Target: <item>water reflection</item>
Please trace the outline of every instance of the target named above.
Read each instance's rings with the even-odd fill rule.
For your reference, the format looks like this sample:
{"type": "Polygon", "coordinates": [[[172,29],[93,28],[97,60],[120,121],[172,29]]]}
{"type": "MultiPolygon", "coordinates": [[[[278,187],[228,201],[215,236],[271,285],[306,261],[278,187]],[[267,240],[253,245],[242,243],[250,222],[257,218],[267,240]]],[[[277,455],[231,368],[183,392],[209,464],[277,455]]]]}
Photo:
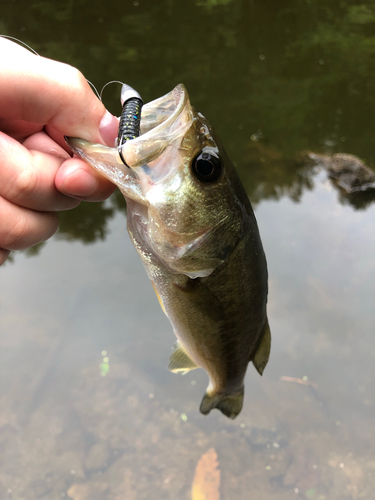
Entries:
{"type": "MultiPolygon", "coordinates": [[[[13,263],[1,268],[0,297],[0,498],[24,499],[71,498],[75,500],[164,499],[189,498],[197,461],[212,447],[220,459],[221,499],[311,499],[315,500],[372,498],[375,485],[374,412],[375,347],[374,340],[374,203],[369,203],[365,210],[353,210],[354,201],[342,203],[324,171],[307,170],[294,156],[303,150],[329,154],[340,152],[353,153],[373,168],[374,81],[372,77],[373,11],[371,3],[338,0],[307,2],[246,1],[189,3],[177,0],[128,2],[108,5],[95,1],[66,4],[42,2],[33,4],[6,2],[2,10],[1,31],[22,38],[43,54],[76,64],[98,87],[114,78],[130,82],[149,100],[162,95],[180,81],[186,84],[195,105],[215,124],[229,154],[237,164],[255,208],[268,260],[271,290],[269,310],[273,333],[273,352],[263,379],[248,373],[244,408],[238,420],[232,423],[214,411],[208,418],[198,414],[196,404],[208,382],[202,370],[180,378],[165,370],[174,338],[126,234],[124,214],[117,197],[102,205],[93,204],[63,215],[62,232],[43,247],[34,259],[17,252],[13,263]],[[279,379],[284,376],[309,380],[313,387],[279,379]],[[109,371],[102,375],[103,351],[107,352],[109,371]]],[[[118,95],[108,104],[118,110],[118,95]]]]}
{"type": "MultiPolygon", "coordinates": [[[[308,2],[269,0],[262,2],[243,0],[239,1],[186,3],[181,0],[164,0],[156,3],[150,0],[108,6],[97,0],[63,4],[41,0],[31,5],[19,1],[17,10],[10,1],[5,5],[1,28],[7,34],[19,36],[42,54],[77,65],[99,88],[108,81],[120,79],[139,89],[146,101],[164,94],[180,81],[185,84],[195,104],[216,126],[221,137],[229,136],[227,147],[230,154],[242,151],[250,136],[260,129],[269,143],[288,156],[305,149],[334,152],[345,150],[361,157],[371,166],[374,162],[372,140],[375,101],[372,52],[374,37],[372,30],[373,17],[371,4],[365,0],[361,3],[351,0],[343,4],[338,0],[308,2]]],[[[115,112],[119,107],[117,95],[108,102],[115,112]]]]}
{"type": "Polygon", "coordinates": [[[172,498],[188,496],[198,459],[213,446],[220,460],[222,498],[247,498],[249,490],[264,498],[320,498],[339,498],[343,490],[352,499],[373,487],[374,448],[372,444],[374,404],[373,282],[375,274],[373,223],[374,207],[358,212],[337,203],[336,195],[324,177],[317,179],[315,187],[302,195],[299,205],[286,198],[259,203],[257,213],[268,258],[271,280],[270,315],[275,331],[271,361],[262,379],[249,374],[244,408],[238,420],[232,423],[215,412],[208,418],[199,415],[196,405],[208,381],[202,369],[181,378],[165,370],[174,338],[129,240],[125,236],[125,218],[119,214],[110,221],[107,239],[91,246],[54,239],[43,249],[42,258],[28,259],[18,255],[15,264],[2,269],[0,335],[2,486],[13,490],[14,498],[40,498],[64,495],[73,499],[172,498]],[[280,380],[281,376],[307,377],[317,388],[280,380]],[[109,371],[102,376],[103,350],[108,358],[109,371]]]}
{"type": "MultiPolygon", "coordinates": [[[[275,149],[267,148],[261,143],[250,143],[246,153],[246,157],[240,170],[242,181],[254,206],[264,200],[280,200],[286,196],[298,204],[301,200],[304,192],[312,190],[315,182],[325,183],[326,179],[336,191],[338,202],[343,205],[349,205],[355,210],[363,210],[370,206],[375,200],[375,190],[372,183],[368,184],[361,180],[361,176],[356,170],[359,164],[371,172],[359,159],[352,155],[342,155],[350,160],[346,165],[342,176],[338,175],[334,177],[330,174],[330,169],[336,156],[310,154],[306,152],[298,152],[293,159],[287,160],[275,149]],[[344,183],[349,171],[351,183],[364,186],[362,190],[356,188],[348,192],[348,187],[343,188],[340,177],[344,183]]],[[[120,192],[116,191],[107,202],[95,203],[88,203],[82,202],[77,209],[60,213],[59,217],[60,223],[57,238],[69,240],[79,240],[87,244],[100,240],[104,240],[108,234],[110,221],[118,211],[126,214],[126,204],[120,192]]],[[[23,252],[30,256],[37,255],[45,244],[43,243],[23,252]]]]}

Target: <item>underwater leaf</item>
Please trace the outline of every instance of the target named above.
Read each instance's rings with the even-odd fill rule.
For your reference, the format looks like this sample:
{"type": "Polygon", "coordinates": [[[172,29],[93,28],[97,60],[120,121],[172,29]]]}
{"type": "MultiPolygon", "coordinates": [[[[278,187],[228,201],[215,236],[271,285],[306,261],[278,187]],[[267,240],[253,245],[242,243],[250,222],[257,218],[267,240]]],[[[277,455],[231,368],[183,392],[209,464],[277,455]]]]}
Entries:
{"type": "Polygon", "coordinates": [[[213,447],[211,448],[201,457],[196,467],[195,474],[192,486],[192,500],[220,500],[220,494],[219,490],[220,484],[220,471],[218,468],[219,463],[217,459],[217,454],[213,447]]]}

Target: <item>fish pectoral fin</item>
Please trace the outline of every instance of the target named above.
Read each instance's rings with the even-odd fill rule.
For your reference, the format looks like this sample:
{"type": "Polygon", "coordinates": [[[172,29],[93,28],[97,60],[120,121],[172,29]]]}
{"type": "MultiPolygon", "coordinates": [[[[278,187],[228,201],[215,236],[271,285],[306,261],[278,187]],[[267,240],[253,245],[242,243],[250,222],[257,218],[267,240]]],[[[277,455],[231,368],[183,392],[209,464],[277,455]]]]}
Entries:
{"type": "Polygon", "coordinates": [[[270,354],[271,342],[271,335],[270,328],[268,322],[267,317],[263,329],[262,339],[258,348],[255,354],[251,360],[259,374],[262,375],[265,368],[268,362],[270,354]]]}
{"type": "Polygon", "coordinates": [[[198,368],[196,364],[188,355],[184,349],[178,342],[176,348],[170,357],[168,368],[171,372],[176,373],[180,373],[184,374],[191,370],[198,368]]]}

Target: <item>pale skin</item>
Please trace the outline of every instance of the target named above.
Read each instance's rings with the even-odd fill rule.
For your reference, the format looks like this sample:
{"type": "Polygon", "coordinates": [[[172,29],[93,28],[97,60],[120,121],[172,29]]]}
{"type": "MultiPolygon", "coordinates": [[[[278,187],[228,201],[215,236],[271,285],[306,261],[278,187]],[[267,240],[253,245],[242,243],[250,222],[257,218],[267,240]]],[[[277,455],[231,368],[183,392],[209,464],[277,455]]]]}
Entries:
{"type": "Polygon", "coordinates": [[[64,140],[64,136],[80,137],[93,142],[113,146],[118,127],[118,120],[109,113],[93,92],[83,75],[71,66],[35,55],[15,43],[0,37],[0,265],[4,263],[12,250],[25,249],[50,238],[58,228],[58,211],[75,208],[81,200],[98,201],[106,199],[114,191],[115,186],[95,172],[86,163],[73,156],[64,140]]]}

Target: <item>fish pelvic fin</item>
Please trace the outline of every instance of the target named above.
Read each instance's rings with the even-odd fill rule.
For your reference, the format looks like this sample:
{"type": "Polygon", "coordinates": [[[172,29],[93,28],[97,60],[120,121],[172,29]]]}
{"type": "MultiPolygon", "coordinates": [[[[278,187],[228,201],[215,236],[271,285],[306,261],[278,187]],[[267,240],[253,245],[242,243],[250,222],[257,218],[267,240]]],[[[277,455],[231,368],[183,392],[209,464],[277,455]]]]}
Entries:
{"type": "Polygon", "coordinates": [[[262,375],[265,368],[268,362],[270,354],[271,344],[271,333],[267,317],[263,329],[262,338],[258,348],[251,360],[259,374],[262,375]]]}
{"type": "Polygon", "coordinates": [[[238,393],[234,394],[216,394],[212,396],[206,393],[203,398],[200,407],[200,412],[206,416],[212,409],[216,408],[220,410],[224,415],[233,420],[239,414],[241,410],[243,405],[244,389],[242,391],[238,393]]]}
{"type": "Polygon", "coordinates": [[[195,362],[191,359],[182,346],[178,343],[176,343],[176,347],[174,351],[170,357],[168,368],[171,372],[176,373],[180,373],[184,374],[194,369],[198,368],[195,362]]]}

